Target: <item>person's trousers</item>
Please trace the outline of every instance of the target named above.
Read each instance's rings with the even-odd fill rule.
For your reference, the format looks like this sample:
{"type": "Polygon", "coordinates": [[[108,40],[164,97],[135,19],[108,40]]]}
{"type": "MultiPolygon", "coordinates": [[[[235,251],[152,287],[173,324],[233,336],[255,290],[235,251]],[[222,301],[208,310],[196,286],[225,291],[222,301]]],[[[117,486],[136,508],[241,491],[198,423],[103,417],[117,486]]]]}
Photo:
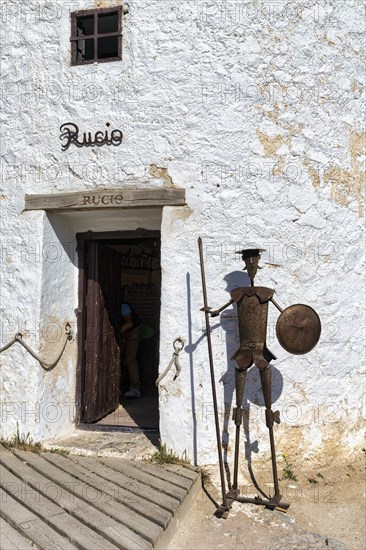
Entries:
{"type": "Polygon", "coordinates": [[[139,346],[140,338],[139,333],[139,329],[138,328],[127,331],[123,336],[122,347],[122,365],[125,365],[127,367],[129,378],[129,385],[133,388],[140,389],[140,380],[138,364],[137,359],[137,354],[139,346]]]}

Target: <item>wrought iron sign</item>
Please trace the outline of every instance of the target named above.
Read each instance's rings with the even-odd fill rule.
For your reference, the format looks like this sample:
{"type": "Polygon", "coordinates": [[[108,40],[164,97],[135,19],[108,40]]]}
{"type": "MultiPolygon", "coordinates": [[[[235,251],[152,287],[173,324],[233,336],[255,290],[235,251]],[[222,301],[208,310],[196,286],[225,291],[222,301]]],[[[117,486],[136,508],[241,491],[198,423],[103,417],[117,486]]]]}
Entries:
{"type": "Polygon", "coordinates": [[[105,194],[101,195],[91,194],[83,195],[81,205],[83,206],[88,205],[92,206],[96,206],[101,205],[99,206],[121,205],[123,201],[123,194],[105,194]]]}
{"type": "MultiPolygon", "coordinates": [[[[79,140],[79,127],[75,124],[71,122],[61,124],[60,129],[61,134],[60,136],[60,140],[65,142],[62,145],[62,150],[65,151],[73,144],[77,147],[100,147],[104,145],[112,145],[117,146],[122,143],[123,135],[122,131],[118,129],[112,130],[110,134],[108,129],[104,131],[96,131],[93,138],[91,132],[83,132],[82,136],[79,140]]],[[[109,129],[111,123],[107,122],[106,125],[109,129]]]]}

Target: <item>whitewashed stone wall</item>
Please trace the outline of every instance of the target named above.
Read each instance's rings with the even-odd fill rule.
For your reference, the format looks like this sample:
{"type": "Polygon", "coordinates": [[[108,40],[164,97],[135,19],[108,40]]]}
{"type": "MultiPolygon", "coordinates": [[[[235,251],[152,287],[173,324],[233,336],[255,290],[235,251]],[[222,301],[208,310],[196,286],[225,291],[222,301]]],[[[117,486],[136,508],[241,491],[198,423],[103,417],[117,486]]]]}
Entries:
{"type": "MultiPolygon", "coordinates": [[[[49,355],[65,320],[74,324],[77,301],[76,230],[144,227],[159,228],[159,215],[139,221],[134,214],[104,218],[93,216],[77,218],[23,211],[25,194],[70,192],[84,189],[122,187],[180,186],[186,189],[187,207],[162,209],[162,262],[161,371],[171,359],[172,340],[180,334],[187,342],[181,355],[182,371],[180,379],[165,378],[160,394],[161,437],[167,446],[201,463],[216,462],[215,438],[206,343],[203,333],[202,299],[197,244],[199,234],[204,242],[209,301],[213,308],[227,302],[230,283],[223,277],[243,267],[235,251],[252,244],[267,248],[256,283],[275,288],[281,307],[300,302],[316,307],[323,323],[323,334],[317,348],[306,356],[291,356],[280,347],[275,337],[276,309],[271,309],[268,344],[278,358],[274,365],[274,394],[283,422],[276,430],[278,452],[294,452],[299,448],[306,457],[326,451],[342,455],[358,448],[362,435],[364,317],[363,272],[363,187],[365,180],[364,86],[362,48],[365,8],[360,0],[248,1],[129,1],[130,14],[125,15],[122,62],[70,67],[70,11],[111,6],[116,2],[1,1],[3,136],[1,164],[3,221],[2,266],[2,346],[19,330],[31,346],[49,355]],[[61,150],[58,127],[71,120],[83,131],[103,130],[107,122],[125,133],[122,146],[61,150]]],[[[20,431],[40,441],[73,430],[76,364],[75,339],[59,365],[49,374],[19,346],[1,354],[2,410],[1,426],[4,436],[11,437],[18,423],[20,431]]],[[[234,364],[228,358],[237,346],[234,313],[229,309],[227,318],[211,321],[220,410],[232,404],[234,364]]],[[[259,453],[269,452],[258,375],[253,368],[248,380],[251,442],[259,441],[259,453]]],[[[231,460],[233,424],[229,417],[228,454],[231,460]]]]}

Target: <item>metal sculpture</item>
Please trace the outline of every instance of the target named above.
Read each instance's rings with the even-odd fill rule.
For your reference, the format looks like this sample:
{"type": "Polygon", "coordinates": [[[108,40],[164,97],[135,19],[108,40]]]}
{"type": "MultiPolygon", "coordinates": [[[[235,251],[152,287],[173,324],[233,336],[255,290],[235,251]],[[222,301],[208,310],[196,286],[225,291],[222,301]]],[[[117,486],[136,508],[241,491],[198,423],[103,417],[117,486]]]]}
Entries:
{"type": "MultiPolygon", "coordinates": [[[[315,347],[320,337],[321,327],[318,315],[311,307],[301,304],[292,305],[284,310],[277,304],[273,297],[275,291],[269,288],[254,285],[254,279],[259,267],[260,253],[265,250],[257,248],[239,251],[245,264],[251,283],[251,287],[239,287],[231,291],[231,300],[216,311],[207,306],[206,293],[204,289],[204,305],[203,310],[206,316],[215,317],[232,304],[236,302],[237,306],[240,346],[232,357],[237,363],[235,371],[236,406],[233,412],[233,417],[236,427],[233,485],[227,494],[224,490],[225,486],[222,474],[221,479],[223,498],[223,503],[217,513],[225,518],[234,500],[241,502],[263,505],[271,509],[280,509],[284,511],[291,505],[282,501],[279,487],[273,429],[274,423],[280,423],[280,411],[272,411],[272,375],[270,361],[276,358],[267,347],[266,340],[268,309],[268,305],[271,301],[281,313],[277,322],[276,331],[278,339],[282,347],[293,354],[305,354],[315,347]],[[269,431],[274,489],[274,496],[264,499],[258,497],[252,498],[241,497],[238,487],[239,448],[240,438],[240,428],[243,417],[243,411],[242,407],[247,371],[253,364],[259,369],[262,389],[264,398],[266,425],[269,431]]],[[[201,264],[201,270],[203,265],[202,254],[202,241],[199,241],[201,264]]],[[[211,341],[208,340],[210,359],[210,366],[212,362],[211,341]]],[[[214,404],[217,410],[216,394],[213,394],[214,404]]],[[[221,456],[221,444],[218,443],[218,451],[221,456]]],[[[222,469],[222,455],[220,461],[220,472],[222,469]]]]}

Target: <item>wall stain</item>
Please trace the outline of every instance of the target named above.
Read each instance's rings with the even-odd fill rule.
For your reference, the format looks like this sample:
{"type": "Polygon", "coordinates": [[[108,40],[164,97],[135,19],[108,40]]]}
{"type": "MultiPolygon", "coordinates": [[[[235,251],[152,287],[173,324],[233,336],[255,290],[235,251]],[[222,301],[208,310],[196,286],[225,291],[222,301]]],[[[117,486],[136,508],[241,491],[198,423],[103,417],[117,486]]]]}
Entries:
{"type": "Polygon", "coordinates": [[[352,90],[354,93],[358,93],[363,94],[364,90],[364,85],[360,83],[356,82],[358,81],[353,80],[352,83],[352,90]]]}
{"type": "Polygon", "coordinates": [[[326,34],[323,37],[323,39],[327,44],[332,46],[336,45],[335,42],[334,42],[330,39],[328,38],[326,34]]]}
{"type": "Polygon", "coordinates": [[[259,139],[263,147],[265,157],[275,156],[279,148],[286,143],[286,137],[279,134],[274,135],[276,136],[271,137],[257,129],[256,132],[259,139]]]}
{"type": "Polygon", "coordinates": [[[302,448],[306,448],[304,444],[304,439],[303,430],[301,426],[296,426],[286,425],[286,433],[284,433],[282,439],[281,437],[282,448],[286,449],[285,453],[291,456],[295,456],[298,449],[302,448]]]}
{"type": "Polygon", "coordinates": [[[171,177],[168,172],[168,169],[164,167],[159,167],[155,164],[151,164],[148,171],[150,175],[154,177],[154,178],[158,178],[163,180],[164,187],[174,187],[175,185],[171,177]]]}
{"type": "Polygon", "coordinates": [[[275,122],[276,125],[279,125],[279,106],[277,102],[275,102],[273,106],[273,111],[270,111],[266,112],[267,117],[275,122]]]}
{"type": "Polygon", "coordinates": [[[331,165],[324,174],[324,183],[331,183],[331,196],[334,201],[343,206],[348,206],[352,199],[357,199],[358,203],[358,214],[361,218],[363,210],[363,199],[362,195],[365,178],[361,179],[360,175],[350,172],[352,171],[345,170],[335,165],[331,165]]]}
{"type": "Polygon", "coordinates": [[[315,168],[311,166],[311,161],[307,158],[306,158],[302,161],[307,170],[312,181],[313,186],[316,188],[316,187],[320,187],[320,177],[319,173],[315,168]]]}
{"type": "MultiPolygon", "coordinates": [[[[303,124],[299,124],[290,126],[287,130],[287,134],[285,135],[277,134],[273,137],[269,136],[263,132],[258,129],[256,131],[258,137],[263,147],[265,157],[276,156],[279,148],[283,145],[288,146],[290,149],[292,142],[292,138],[300,133],[304,125],[303,124]]],[[[284,166],[285,162],[282,158],[281,154],[279,164],[277,170],[281,170],[284,166]]],[[[278,110],[275,109],[271,114],[269,118],[276,118],[278,115],[278,110]]]]}
{"type": "Polygon", "coordinates": [[[284,168],[286,164],[286,157],[283,155],[278,157],[278,162],[273,166],[272,171],[272,175],[275,176],[279,176],[283,174],[284,172],[284,168]]]}
{"type": "Polygon", "coordinates": [[[346,170],[335,164],[330,164],[324,174],[324,182],[331,184],[331,196],[334,201],[343,206],[347,206],[352,200],[356,200],[358,204],[358,215],[362,218],[364,206],[364,190],[366,182],[366,174],[360,157],[366,154],[366,132],[361,132],[351,131],[349,139],[349,145],[351,160],[351,170],[346,170]]]}
{"type": "Polygon", "coordinates": [[[113,0],[95,0],[95,7],[96,9],[103,8],[110,8],[115,7],[117,3],[113,0]]]}
{"type": "MultiPolygon", "coordinates": [[[[362,218],[364,207],[364,190],[366,182],[366,173],[361,159],[366,153],[366,132],[358,132],[351,129],[349,140],[349,149],[351,160],[351,170],[344,169],[334,163],[327,165],[322,178],[319,172],[312,164],[311,160],[305,157],[302,162],[306,168],[314,188],[319,188],[321,184],[321,178],[325,184],[331,184],[331,197],[334,202],[346,207],[355,199],[358,204],[358,216],[362,218]]],[[[286,135],[277,134],[270,136],[257,129],[256,132],[263,148],[265,157],[277,157],[277,161],[272,170],[272,176],[278,176],[283,175],[286,164],[286,156],[282,155],[278,155],[278,151],[282,145],[291,146],[292,137],[299,133],[303,127],[303,123],[298,125],[290,127],[286,135]]],[[[278,122],[279,112],[279,107],[276,102],[272,111],[264,111],[265,116],[279,126],[278,122]]],[[[363,89],[354,81],[352,85],[352,89],[362,93],[363,89]]],[[[263,89],[259,91],[264,93],[263,89]]]]}

